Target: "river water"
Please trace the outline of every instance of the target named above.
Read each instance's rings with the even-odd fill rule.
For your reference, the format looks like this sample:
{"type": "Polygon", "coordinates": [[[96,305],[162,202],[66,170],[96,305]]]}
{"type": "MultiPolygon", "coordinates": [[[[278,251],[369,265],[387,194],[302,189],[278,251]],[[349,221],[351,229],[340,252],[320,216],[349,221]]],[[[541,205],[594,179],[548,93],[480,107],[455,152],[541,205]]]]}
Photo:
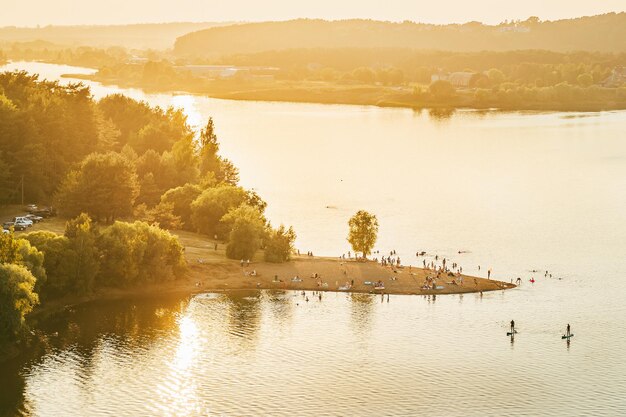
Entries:
{"type": "MultiPolygon", "coordinates": [[[[202,126],[210,115],[215,119],[222,152],[240,168],[242,185],[256,189],[269,204],[267,214],[273,224],[286,223],[296,228],[298,248],[332,256],[347,252],[347,219],[360,208],[376,213],[380,223],[379,250],[397,250],[405,263],[421,264],[414,254],[418,249],[448,257],[463,266],[464,272],[483,276],[490,267],[497,279],[523,278],[522,287],[504,292],[436,297],[392,296],[388,302],[377,297],[327,293],[321,301],[306,302],[297,294],[268,292],[99,302],[79,306],[37,323],[47,341],[3,368],[0,384],[9,388],[0,393],[0,411],[37,416],[82,415],[439,415],[443,416],[488,415],[621,415],[626,414],[626,346],[619,335],[626,330],[624,275],[626,259],[626,112],[574,113],[513,113],[458,111],[450,115],[361,106],[226,101],[182,94],[150,94],[88,82],[96,99],[117,91],[156,105],[182,107],[193,126],[202,126]],[[506,336],[508,321],[514,318],[520,331],[513,340],[506,336]],[[569,344],[560,338],[568,321],[576,335],[569,344]]],[[[12,63],[6,69],[25,69],[56,80],[64,73],[89,73],[89,69],[34,63],[12,63]]]]}

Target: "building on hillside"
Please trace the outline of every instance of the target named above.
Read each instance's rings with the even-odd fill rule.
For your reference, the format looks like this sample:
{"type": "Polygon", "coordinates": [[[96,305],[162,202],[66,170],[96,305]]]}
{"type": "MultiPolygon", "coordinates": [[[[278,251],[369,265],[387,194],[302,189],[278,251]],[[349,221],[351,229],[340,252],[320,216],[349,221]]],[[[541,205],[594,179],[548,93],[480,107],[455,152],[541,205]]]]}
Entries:
{"type": "Polygon", "coordinates": [[[272,67],[243,67],[227,65],[186,65],[176,67],[177,70],[188,72],[193,75],[199,77],[211,79],[228,79],[236,76],[240,79],[268,80],[272,80],[279,69],[272,67]]]}
{"type": "Polygon", "coordinates": [[[450,82],[453,86],[458,87],[469,87],[472,80],[476,73],[470,72],[459,72],[447,73],[440,71],[437,73],[431,75],[431,83],[441,80],[450,82]]]}
{"type": "Polygon", "coordinates": [[[471,72],[454,72],[449,75],[448,80],[450,83],[456,87],[469,87],[473,77],[474,77],[475,73],[471,72]]]}

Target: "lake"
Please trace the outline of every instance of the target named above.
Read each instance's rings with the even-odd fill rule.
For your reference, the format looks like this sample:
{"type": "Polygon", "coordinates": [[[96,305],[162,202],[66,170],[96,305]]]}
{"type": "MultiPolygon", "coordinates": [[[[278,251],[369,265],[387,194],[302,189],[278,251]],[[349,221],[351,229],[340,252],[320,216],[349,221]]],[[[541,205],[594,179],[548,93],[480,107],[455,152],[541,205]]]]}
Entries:
{"type": "MultiPolygon", "coordinates": [[[[626,346],[618,335],[626,330],[624,273],[626,261],[626,112],[552,113],[458,111],[450,115],[363,106],[228,101],[184,94],[151,94],[88,82],[96,99],[118,91],[154,105],[182,107],[192,126],[201,127],[210,115],[215,120],[222,153],[240,168],[242,185],[256,190],[268,203],[267,216],[275,224],[293,225],[298,235],[297,247],[321,255],[338,256],[347,252],[347,218],[363,208],[379,216],[380,232],[377,247],[382,253],[395,249],[405,264],[422,264],[414,252],[423,250],[458,262],[466,273],[484,276],[490,267],[498,280],[524,279],[520,288],[504,292],[436,297],[392,296],[389,302],[378,297],[327,293],[321,301],[305,302],[299,294],[269,292],[110,301],[81,305],[42,321],[37,327],[48,336],[46,342],[6,366],[0,384],[11,388],[0,395],[0,410],[34,416],[81,415],[479,415],[622,415],[626,413],[626,346]],[[520,333],[512,340],[505,335],[511,318],[516,320],[520,333]],[[569,345],[560,337],[569,321],[575,336],[569,345]]],[[[24,69],[53,80],[65,73],[88,73],[93,70],[46,64],[17,62],[5,69],[24,69]]]]}

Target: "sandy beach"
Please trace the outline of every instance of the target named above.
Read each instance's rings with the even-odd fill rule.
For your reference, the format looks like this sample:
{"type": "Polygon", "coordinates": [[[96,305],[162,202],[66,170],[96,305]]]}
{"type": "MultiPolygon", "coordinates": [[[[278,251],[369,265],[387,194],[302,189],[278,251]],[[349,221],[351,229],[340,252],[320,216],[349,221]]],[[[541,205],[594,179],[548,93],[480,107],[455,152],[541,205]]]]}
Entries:
{"type": "MultiPolygon", "coordinates": [[[[247,265],[241,266],[241,262],[227,259],[224,254],[225,245],[219,243],[216,251],[215,243],[194,233],[184,232],[175,232],[184,246],[189,266],[187,277],[188,283],[202,290],[273,289],[315,291],[338,291],[364,293],[407,294],[450,294],[498,290],[514,288],[513,284],[465,275],[461,279],[442,273],[437,277],[435,270],[406,266],[397,267],[382,266],[377,262],[322,257],[296,256],[289,262],[278,264],[262,262],[260,254],[247,265]],[[427,277],[435,278],[437,289],[423,289],[427,277]],[[375,289],[376,282],[382,282],[384,289],[375,289]]],[[[417,261],[422,263],[422,257],[417,261]]]]}
{"type": "MultiPolygon", "coordinates": [[[[178,236],[184,248],[189,269],[183,278],[166,282],[125,288],[98,288],[93,294],[79,297],[72,295],[45,302],[33,312],[34,316],[57,310],[65,306],[100,299],[108,299],[161,294],[190,294],[215,291],[260,290],[335,291],[357,293],[422,295],[431,294],[450,294],[493,291],[514,288],[514,284],[465,275],[461,279],[441,273],[437,279],[437,273],[430,269],[405,266],[397,267],[381,266],[379,262],[298,255],[288,262],[280,264],[263,262],[263,254],[260,250],[249,265],[241,266],[241,262],[225,258],[226,245],[199,234],[185,231],[171,231],[178,236]],[[423,289],[427,277],[434,277],[437,289],[423,289]],[[376,282],[382,282],[384,289],[375,289],[376,282]]],[[[57,217],[35,225],[27,231],[45,230],[63,234],[66,221],[57,217]]],[[[17,237],[25,232],[16,232],[17,237]]],[[[421,256],[416,262],[422,262],[421,256]]]]}

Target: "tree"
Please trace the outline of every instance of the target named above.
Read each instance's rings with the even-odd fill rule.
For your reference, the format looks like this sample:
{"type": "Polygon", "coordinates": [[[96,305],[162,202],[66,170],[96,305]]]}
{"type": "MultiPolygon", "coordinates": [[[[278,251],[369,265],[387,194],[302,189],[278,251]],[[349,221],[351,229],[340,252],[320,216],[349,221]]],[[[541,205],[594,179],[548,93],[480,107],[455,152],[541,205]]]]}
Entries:
{"type": "Polygon", "coordinates": [[[226,237],[228,233],[223,227],[219,227],[221,218],[231,210],[239,206],[247,200],[247,193],[243,188],[230,185],[222,185],[217,187],[207,189],[202,192],[192,204],[192,216],[193,222],[198,231],[211,236],[217,234],[222,238],[226,237]]]}
{"type": "Polygon", "coordinates": [[[135,207],[134,215],[136,219],[140,220],[152,225],[155,225],[166,230],[181,229],[182,223],[180,217],[175,215],[173,212],[174,206],[172,203],[160,203],[152,208],[148,208],[145,204],[141,204],[135,207]]]}
{"type": "Polygon", "coordinates": [[[235,186],[239,180],[239,173],[236,167],[229,160],[218,155],[219,149],[219,144],[215,130],[213,119],[209,118],[206,127],[200,132],[200,153],[199,157],[200,161],[200,172],[202,176],[212,173],[217,181],[227,183],[235,186]]]}
{"type": "Polygon", "coordinates": [[[160,199],[160,204],[171,205],[173,215],[179,217],[183,228],[187,230],[192,230],[193,226],[192,215],[192,204],[203,191],[201,187],[195,184],[185,184],[184,186],[180,186],[169,190],[162,195],[160,199]]]}
{"type": "Polygon", "coordinates": [[[38,282],[35,288],[41,299],[47,299],[62,296],[72,292],[74,287],[71,278],[76,258],[75,254],[70,251],[69,246],[69,240],[67,237],[50,232],[44,231],[30,232],[25,237],[29,242],[44,254],[44,266],[46,273],[46,279],[45,283],[38,282]]]}
{"type": "Polygon", "coordinates": [[[37,248],[31,245],[29,241],[24,239],[18,239],[16,240],[19,257],[17,264],[25,267],[36,279],[35,290],[37,290],[45,284],[47,277],[46,271],[44,267],[44,254],[37,248]]]}
{"type": "Polygon", "coordinates": [[[104,221],[111,222],[120,217],[131,215],[134,202],[138,194],[138,184],[134,166],[129,160],[120,154],[113,152],[104,154],[94,153],[85,158],[79,169],[70,173],[61,187],[56,198],[59,209],[65,215],[74,216],[83,212],[88,214],[98,221],[104,221]]]}
{"type": "Polygon", "coordinates": [[[449,81],[443,80],[437,80],[430,85],[429,88],[430,93],[434,96],[435,99],[444,99],[449,98],[453,96],[455,92],[455,88],[449,81]]]}
{"type": "Polygon", "coordinates": [[[220,168],[220,162],[218,154],[219,150],[219,145],[215,131],[214,123],[212,118],[209,118],[206,127],[202,129],[199,137],[200,147],[200,170],[201,174],[205,174],[208,172],[218,172],[220,168]]]}
{"type": "Polygon", "coordinates": [[[15,338],[25,327],[25,318],[27,314],[31,312],[34,306],[38,304],[39,300],[37,295],[34,290],[36,279],[30,271],[24,266],[12,264],[0,264],[0,339],[11,340],[15,338]]]}
{"type": "Polygon", "coordinates": [[[294,249],[293,245],[296,238],[296,234],[292,227],[287,228],[283,225],[280,225],[278,229],[270,230],[267,238],[265,242],[265,248],[264,257],[266,262],[281,263],[290,260],[292,254],[294,249]]]}
{"type": "Polygon", "coordinates": [[[0,263],[17,263],[21,260],[20,255],[19,249],[19,245],[18,241],[14,238],[14,234],[12,228],[9,234],[0,233],[0,263]]]}
{"type": "Polygon", "coordinates": [[[91,292],[93,288],[95,279],[100,266],[99,259],[100,255],[96,245],[97,234],[93,227],[91,218],[87,214],[83,213],[74,219],[67,222],[65,230],[65,236],[68,240],[68,249],[72,254],[75,261],[70,271],[68,271],[69,279],[73,284],[73,289],[78,293],[83,294],[91,292]]]}
{"type": "Polygon", "coordinates": [[[103,260],[97,279],[98,285],[119,286],[127,286],[171,280],[180,277],[185,272],[186,264],[183,253],[183,248],[177,238],[166,231],[143,222],[126,223],[117,221],[103,230],[97,242],[103,260]]]}
{"type": "Polygon", "coordinates": [[[348,221],[349,229],[349,233],[347,239],[355,252],[361,252],[365,259],[374,246],[377,239],[378,228],[379,226],[376,216],[371,214],[364,210],[360,210],[348,221]]]}
{"type": "Polygon", "coordinates": [[[246,204],[242,204],[237,208],[224,215],[220,222],[226,225],[226,229],[230,230],[226,254],[230,259],[248,259],[252,258],[261,245],[262,240],[265,230],[265,219],[259,210],[246,204]]]}
{"type": "Polygon", "coordinates": [[[491,68],[487,73],[489,80],[493,85],[498,85],[502,83],[505,79],[505,75],[504,74],[501,70],[495,68],[491,68]]]}

